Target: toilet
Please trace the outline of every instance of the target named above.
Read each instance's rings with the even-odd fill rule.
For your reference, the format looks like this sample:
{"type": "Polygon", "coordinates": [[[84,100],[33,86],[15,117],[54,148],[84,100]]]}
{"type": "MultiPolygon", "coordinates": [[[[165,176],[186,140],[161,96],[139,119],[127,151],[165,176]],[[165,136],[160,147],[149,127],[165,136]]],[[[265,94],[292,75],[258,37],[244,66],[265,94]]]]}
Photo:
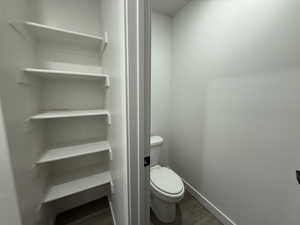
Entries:
{"type": "Polygon", "coordinates": [[[180,201],[183,198],[185,189],[182,179],[174,171],[169,168],[162,166],[158,164],[161,150],[161,146],[163,143],[163,138],[159,136],[151,136],[151,153],[150,183],[151,203],[151,207],[154,213],[159,220],[165,223],[170,223],[174,221],[176,216],[176,203],[180,201]]]}

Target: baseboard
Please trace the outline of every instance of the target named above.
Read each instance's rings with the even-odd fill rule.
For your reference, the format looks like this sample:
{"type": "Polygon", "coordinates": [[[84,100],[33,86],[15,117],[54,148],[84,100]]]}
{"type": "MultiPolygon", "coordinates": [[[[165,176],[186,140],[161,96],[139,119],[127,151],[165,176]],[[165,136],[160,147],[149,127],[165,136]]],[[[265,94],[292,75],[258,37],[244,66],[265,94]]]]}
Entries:
{"type": "Polygon", "coordinates": [[[203,205],[215,216],[225,225],[238,225],[224,213],[219,209],[205,197],[201,194],[190,184],[183,179],[185,185],[187,190],[191,193],[192,196],[196,199],[203,205]]]}
{"type": "Polygon", "coordinates": [[[113,221],[113,224],[116,225],[117,225],[116,220],[116,219],[113,207],[112,208],[112,203],[113,202],[109,201],[109,204],[112,217],[113,221]]]}

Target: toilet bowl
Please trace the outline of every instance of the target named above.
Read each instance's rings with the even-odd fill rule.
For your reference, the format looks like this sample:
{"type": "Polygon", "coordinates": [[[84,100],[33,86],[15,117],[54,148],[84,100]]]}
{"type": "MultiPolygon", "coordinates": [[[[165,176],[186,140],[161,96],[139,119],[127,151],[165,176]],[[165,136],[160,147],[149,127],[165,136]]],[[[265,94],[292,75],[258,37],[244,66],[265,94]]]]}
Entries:
{"type": "Polygon", "coordinates": [[[174,171],[169,168],[161,166],[157,163],[159,157],[157,155],[159,152],[160,146],[163,142],[162,138],[158,136],[153,136],[155,137],[151,137],[151,159],[154,159],[151,164],[150,173],[150,183],[151,203],[151,207],[154,213],[159,220],[165,223],[170,223],[174,221],[176,217],[176,203],[180,201],[183,198],[185,189],[181,178],[174,171]]]}

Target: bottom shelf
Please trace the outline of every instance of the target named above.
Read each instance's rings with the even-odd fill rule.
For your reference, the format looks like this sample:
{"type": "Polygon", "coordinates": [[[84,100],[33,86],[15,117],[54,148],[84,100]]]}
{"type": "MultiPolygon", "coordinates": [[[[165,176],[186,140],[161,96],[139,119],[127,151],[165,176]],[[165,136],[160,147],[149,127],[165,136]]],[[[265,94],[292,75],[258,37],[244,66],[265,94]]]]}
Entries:
{"type": "Polygon", "coordinates": [[[110,204],[107,196],[104,197],[100,198],[89,202],[71,209],[64,211],[56,216],[55,223],[56,225],[85,224],[105,224],[100,222],[106,221],[105,225],[106,224],[114,224],[110,207],[110,204]]]}
{"type": "Polygon", "coordinates": [[[111,183],[112,180],[111,175],[109,171],[104,172],[93,175],[89,176],[80,179],[74,180],[64,183],[52,186],[49,190],[43,202],[43,203],[47,203],[61,198],[87,190],[93,188],[107,184],[111,183]]]}

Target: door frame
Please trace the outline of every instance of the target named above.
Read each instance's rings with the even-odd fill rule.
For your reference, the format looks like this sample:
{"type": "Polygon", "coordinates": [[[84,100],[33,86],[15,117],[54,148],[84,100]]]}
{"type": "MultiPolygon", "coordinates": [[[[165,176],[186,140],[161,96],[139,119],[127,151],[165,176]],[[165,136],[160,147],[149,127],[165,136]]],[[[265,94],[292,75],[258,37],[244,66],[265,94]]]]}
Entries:
{"type": "Polygon", "coordinates": [[[128,158],[128,189],[129,225],[148,225],[150,221],[150,166],[144,167],[144,158],[150,155],[150,136],[151,114],[151,4],[150,0],[125,0],[125,27],[126,45],[127,103],[127,110],[128,158]]]}

